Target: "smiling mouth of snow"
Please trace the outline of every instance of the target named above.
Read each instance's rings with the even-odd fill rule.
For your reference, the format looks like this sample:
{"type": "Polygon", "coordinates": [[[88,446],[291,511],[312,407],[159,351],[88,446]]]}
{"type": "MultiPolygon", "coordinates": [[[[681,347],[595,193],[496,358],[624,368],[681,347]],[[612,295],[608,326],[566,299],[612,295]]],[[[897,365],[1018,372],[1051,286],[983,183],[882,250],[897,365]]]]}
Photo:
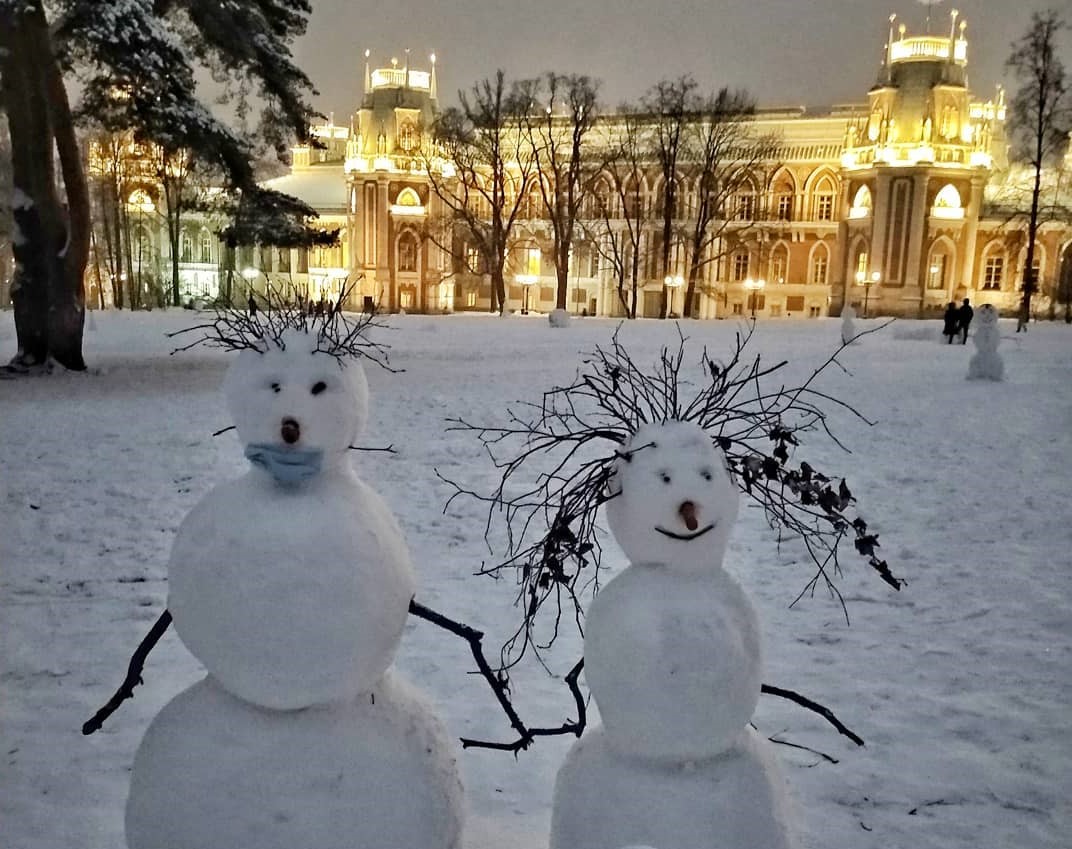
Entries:
{"type": "Polygon", "coordinates": [[[688,541],[694,540],[715,528],[717,523],[712,523],[692,533],[684,534],[680,534],[663,528],[659,526],[653,526],[656,531],[668,537],[679,540],[688,541]]]}

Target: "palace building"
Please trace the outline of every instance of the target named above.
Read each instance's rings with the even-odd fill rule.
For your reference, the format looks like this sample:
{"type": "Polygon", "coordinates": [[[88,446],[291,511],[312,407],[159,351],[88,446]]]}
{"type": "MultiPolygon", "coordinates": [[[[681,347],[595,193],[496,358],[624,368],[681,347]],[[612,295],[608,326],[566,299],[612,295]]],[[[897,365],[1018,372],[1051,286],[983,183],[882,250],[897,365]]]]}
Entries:
{"type": "MultiPolygon", "coordinates": [[[[754,314],[762,318],[804,318],[838,314],[846,302],[863,314],[929,317],[964,297],[1013,313],[1020,302],[1027,228],[1021,189],[1027,174],[1009,163],[1005,131],[1006,103],[1000,88],[981,100],[967,86],[969,52],[964,23],[952,12],[948,34],[913,36],[892,17],[879,76],[860,102],[821,110],[759,108],[752,124],[756,133],[777,138],[776,153],[731,207],[740,225],[726,229],[715,260],[704,267],[692,314],[704,319],[754,314]]],[[[237,273],[243,285],[293,291],[314,300],[350,292],[349,308],[431,313],[489,309],[491,289],[460,235],[449,252],[427,236],[427,224],[443,213],[420,154],[423,137],[438,111],[435,56],[427,70],[411,68],[408,57],[374,69],[367,50],[362,99],[348,122],[313,128],[323,147],[295,147],[290,172],[266,185],[301,198],[321,214],[317,225],[339,230],[339,246],[309,251],[241,250],[229,256],[210,238],[211,222],[190,220],[180,269],[185,296],[213,299],[237,273]]],[[[555,306],[555,275],[537,203],[517,223],[517,246],[507,258],[507,310],[547,312],[555,306]]],[[[1072,221],[1047,219],[1040,227],[1035,255],[1038,289],[1032,306],[1043,313],[1072,292],[1072,221]]],[[[617,289],[597,249],[578,238],[569,266],[569,308],[576,314],[622,315],[617,289]]],[[[637,315],[658,316],[665,280],[653,257],[645,261],[637,315]]],[[[1063,167],[1047,173],[1043,189],[1056,201],[1072,194],[1063,167]]],[[[165,238],[149,232],[161,268],[170,268],[165,238]]],[[[646,202],[657,203],[661,186],[653,170],[643,189],[646,202]]],[[[682,215],[692,208],[686,180],[682,215]]]]}

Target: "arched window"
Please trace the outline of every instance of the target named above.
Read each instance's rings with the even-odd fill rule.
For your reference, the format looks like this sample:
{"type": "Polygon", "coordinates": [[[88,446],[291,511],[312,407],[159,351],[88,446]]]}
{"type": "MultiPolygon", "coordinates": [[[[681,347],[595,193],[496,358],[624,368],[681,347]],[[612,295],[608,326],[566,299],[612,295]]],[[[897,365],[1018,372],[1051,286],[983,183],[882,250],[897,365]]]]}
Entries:
{"type": "Polygon", "coordinates": [[[184,263],[189,263],[193,261],[194,250],[192,236],[187,232],[183,232],[181,239],[180,261],[184,263]]]}
{"type": "Polygon", "coordinates": [[[813,219],[820,221],[834,221],[834,209],[835,187],[833,180],[828,176],[823,176],[816,184],[812,196],[812,205],[813,219]]]}
{"type": "Polygon", "coordinates": [[[953,184],[946,184],[936,195],[931,213],[935,218],[954,219],[962,219],[964,215],[960,194],[953,184]]]}
{"type": "Polygon", "coordinates": [[[199,261],[202,263],[210,263],[213,261],[212,256],[212,249],[214,240],[209,230],[203,229],[200,235],[200,242],[199,261]]]}
{"type": "Polygon", "coordinates": [[[869,187],[865,185],[859,188],[855,194],[849,216],[851,218],[868,218],[872,213],[873,202],[871,192],[869,187]]]}
{"type": "Polygon", "coordinates": [[[642,212],[643,194],[643,187],[639,179],[635,175],[629,177],[625,182],[622,194],[623,204],[623,213],[625,218],[636,219],[640,217],[642,212]]]}
{"type": "Polygon", "coordinates": [[[947,290],[952,278],[954,254],[952,246],[945,239],[940,239],[932,247],[928,261],[927,272],[927,289],[932,290],[947,290]]]}
{"type": "Polygon", "coordinates": [[[421,207],[421,200],[416,190],[411,187],[405,187],[399,193],[396,200],[396,205],[404,207],[421,207]]]}
{"type": "Polygon", "coordinates": [[[586,200],[587,212],[587,217],[591,219],[614,218],[614,194],[608,178],[602,177],[596,181],[590,194],[586,200]]]}
{"type": "Polygon", "coordinates": [[[525,217],[529,219],[539,219],[544,217],[544,202],[542,193],[539,185],[533,185],[529,190],[527,196],[527,202],[525,210],[525,217]]]}
{"type": "Polygon", "coordinates": [[[750,255],[746,248],[739,248],[732,254],[731,261],[731,280],[736,281],[741,281],[748,277],[750,264],[750,255]]]}
{"type": "Polygon", "coordinates": [[[410,152],[414,150],[419,144],[419,133],[415,125],[411,121],[406,121],[400,127],[398,133],[398,145],[403,151],[410,152]]]}
{"type": "MultiPolygon", "coordinates": [[[[672,182],[674,198],[673,218],[678,219],[684,217],[687,200],[683,182],[679,180],[672,182]]],[[[664,215],[667,202],[667,182],[663,181],[659,185],[654,202],[653,213],[658,216],[664,215]]]]}
{"type": "Polygon", "coordinates": [[[398,242],[398,263],[397,267],[399,272],[416,272],[418,269],[418,241],[416,235],[410,230],[406,230],[400,236],[398,242]]]}
{"type": "Polygon", "coordinates": [[[858,285],[862,285],[870,277],[870,263],[869,246],[866,240],[859,237],[853,244],[849,255],[851,259],[850,271],[852,276],[852,281],[858,285]]]}
{"type": "Polygon", "coordinates": [[[767,279],[771,284],[781,284],[786,282],[788,278],[789,251],[787,246],[783,243],[779,243],[772,249],[770,257],[767,279]]]}
{"type": "Polygon", "coordinates": [[[988,247],[984,253],[981,269],[981,275],[980,288],[984,290],[999,291],[1005,287],[1006,271],[1006,259],[1004,251],[1001,245],[993,245],[988,247]]]}
{"type": "Polygon", "coordinates": [[[777,177],[772,186],[771,197],[771,207],[775,220],[786,221],[793,221],[794,213],[795,187],[791,178],[788,173],[784,172],[777,177]]]}
{"type": "Polygon", "coordinates": [[[756,195],[754,189],[751,185],[747,183],[740,187],[734,195],[732,205],[732,219],[738,221],[754,221],[756,216],[756,195]]]}
{"type": "Polygon", "coordinates": [[[829,251],[827,245],[820,243],[815,246],[812,252],[810,260],[809,277],[809,282],[816,285],[826,285],[828,281],[829,251]]]}

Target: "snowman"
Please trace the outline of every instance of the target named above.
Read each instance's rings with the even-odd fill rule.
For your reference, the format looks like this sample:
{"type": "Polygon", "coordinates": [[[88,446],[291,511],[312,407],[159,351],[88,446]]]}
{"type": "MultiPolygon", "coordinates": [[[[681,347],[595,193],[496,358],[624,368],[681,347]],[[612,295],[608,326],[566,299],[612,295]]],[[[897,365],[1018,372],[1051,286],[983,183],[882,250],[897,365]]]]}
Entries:
{"type": "Polygon", "coordinates": [[[168,607],[181,640],[206,668],[208,675],[174,698],[153,720],[135,756],[126,816],[128,849],[342,849],[455,849],[461,845],[462,795],[453,742],[422,695],[391,668],[414,592],[414,575],[400,528],[384,502],[353,471],[348,452],[368,419],[368,385],[347,331],[332,333],[337,317],[316,331],[301,319],[263,334],[242,350],[225,377],[225,398],[251,467],[244,476],[210,490],[181,523],[170,558],[168,607]]]}
{"type": "Polygon", "coordinates": [[[843,344],[847,345],[851,343],[856,335],[855,322],[856,312],[851,304],[846,303],[841,312],[841,336],[843,344]]]}
{"type": "Polygon", "coordinates": [[[1004,373],[1003,361],[997,349],[1000,342],[999,313],[991,304],[981,305],[975,315],[976,328],[973,334],[973,342],[977,350],[969,360],[968,380],[983,379],[995,381],[1003,381],[1004,373]]]}
{"type": "Polygon", "coordinates": [[[791,848],[789,795],[770,745],[749,726],[761,689],[761,639],[757,615],[747,595],[721,564],[738,508],[738,492],[721,453],[701,427],[686,421],[642,425],[616,457],[607,520],[630,565],[603,587],[588,608],[584,641],[585,675],[603,721],[575,743],[558,774],[554,790],[551,849],[616,849],[647,844],[660,849],[782,849],[791,848]]]}

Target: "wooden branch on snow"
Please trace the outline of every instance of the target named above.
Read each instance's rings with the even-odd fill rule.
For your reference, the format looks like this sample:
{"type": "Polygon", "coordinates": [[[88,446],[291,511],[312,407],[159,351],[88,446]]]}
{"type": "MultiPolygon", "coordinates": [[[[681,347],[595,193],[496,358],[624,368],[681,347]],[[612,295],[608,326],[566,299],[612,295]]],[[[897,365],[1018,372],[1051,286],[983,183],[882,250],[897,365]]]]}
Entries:
{"type": "Polygon", "coordinates": [[[100,729],[105,721],[126,699],[133,698],[135,687],[143,682],[142,672],[146,658],[166,631],[172,620],[171,612],[165,609],[132,655],[126,677],[119,688],[102,708],[96,712],[92,718],[82,725],[82,735],[90,735],[100,729]]]}

